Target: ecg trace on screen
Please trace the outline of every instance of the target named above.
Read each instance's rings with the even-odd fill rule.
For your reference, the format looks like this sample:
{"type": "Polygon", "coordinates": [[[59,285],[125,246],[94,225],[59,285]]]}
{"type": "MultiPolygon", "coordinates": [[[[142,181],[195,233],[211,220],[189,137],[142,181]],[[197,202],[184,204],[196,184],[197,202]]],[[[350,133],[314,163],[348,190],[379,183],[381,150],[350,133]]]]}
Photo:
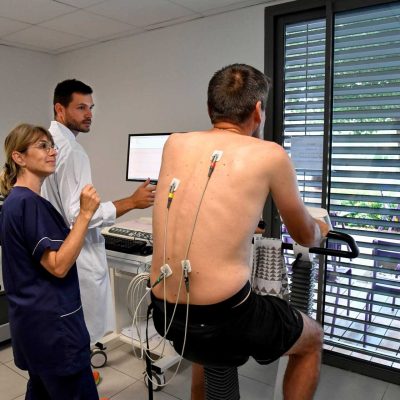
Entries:
{"type": "Polygon", "coordinates": [[[138,181],[145,181],[148,177],[153,181],[158,179],[161,163],[163,147],[170,134],[129,134],[127,172],[127,180],[138,181]]]}

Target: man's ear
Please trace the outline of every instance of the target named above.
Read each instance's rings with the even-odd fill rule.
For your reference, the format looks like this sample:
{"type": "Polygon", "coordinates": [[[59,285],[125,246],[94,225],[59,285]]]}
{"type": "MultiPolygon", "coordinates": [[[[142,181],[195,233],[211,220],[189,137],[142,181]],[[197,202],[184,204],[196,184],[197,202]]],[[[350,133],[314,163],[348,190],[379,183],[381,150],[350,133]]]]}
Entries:
{"type": "Polygon", "coordinates": [[[262,109],[262,105],[261,101],[257,101],[254,112],[255,122],[259,124],[262,122],[262,116],[264,111],[262,109]]]}
{"type": "Polygon", "coordinates": [[[26,165],[25,160],[23,154],[17,151],[13,151],[12,154],[12,158],[15,163],[21,167],[24,167],[26,165]]]}
{"type": "Polygon", "coordinates": [[[54,106],[55,116],[58,117],[62,117],[64,113],[64,106],[62,104],[58,103],[57,102],[54,106]]]}

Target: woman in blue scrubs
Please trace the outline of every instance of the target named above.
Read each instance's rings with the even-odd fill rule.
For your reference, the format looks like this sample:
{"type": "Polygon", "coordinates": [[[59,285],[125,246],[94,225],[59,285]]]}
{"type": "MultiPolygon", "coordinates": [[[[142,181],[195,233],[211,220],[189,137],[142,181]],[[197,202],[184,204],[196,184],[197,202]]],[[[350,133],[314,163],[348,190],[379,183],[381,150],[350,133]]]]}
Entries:
{"type": "Polygon", "coordinates": [[[29,378],[25,400],[99,400],[90,365],[90,339],[84,320],[75,261],[82,247],[89,222],[99,205],[100,199],[92,185],[86,185],[80,196],[80,212],[71,230],[66,226],[62,217],[50,203],[39,195],[43,180],[55,171],[57,150],[49,132],[41,127],[21,123],[5,139],[6,162],[0,177],[0,192],[6,197],[0,217],[0,237],[2,248],[2,261],[4,285],[9,305],[9,314],[14,360],[18,368],[29,371],[29,378]]]}

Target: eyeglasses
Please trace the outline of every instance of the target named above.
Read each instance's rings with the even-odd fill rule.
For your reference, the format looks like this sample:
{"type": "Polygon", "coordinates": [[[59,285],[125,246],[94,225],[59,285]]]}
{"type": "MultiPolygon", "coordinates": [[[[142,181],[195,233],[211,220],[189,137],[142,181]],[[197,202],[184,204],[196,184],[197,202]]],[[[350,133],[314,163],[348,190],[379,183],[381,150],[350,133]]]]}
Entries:
{"type": "Polygon", "coordinates": [[[57,150],[59,149],[57,145],[46,141],[41,141],[43,142],[40,142],[36,145],[29,146],[42,150],[44,150],[48,153],[49,153],[51,148],[52,149],[55,151],[59,151],[57,150]]]}

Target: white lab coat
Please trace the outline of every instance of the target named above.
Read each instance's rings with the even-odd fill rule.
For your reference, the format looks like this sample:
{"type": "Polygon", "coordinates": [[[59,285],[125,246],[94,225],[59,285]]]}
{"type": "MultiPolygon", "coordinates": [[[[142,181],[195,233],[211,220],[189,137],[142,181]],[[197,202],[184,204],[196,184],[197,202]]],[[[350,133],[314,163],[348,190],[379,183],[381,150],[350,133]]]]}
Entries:
{"type": "MultiPolygon", "coordinates": [[[[116,210],[113,202],[103,202],[95,213],[90,223],[83,247],[77,261],[78,274],[85,321],[91,338],[91,342],[94,343],[103,337],[106,333],[114,330],[115,320],[110,282],[107,264],[104,239],[101,233],[101,228],[115,224],[116,210]]],[[[42,195],[51,202],[64,218],[68,226],[72,226],[79,212],[81,190],[87,184],[92,183],[90,163],[88,155],[70,130],[56,121],[52,121],[49,129],[54,139],[55,143],[59,148],[57,157],[55,173],[46,178],[42,186],[42,195]]]]}

